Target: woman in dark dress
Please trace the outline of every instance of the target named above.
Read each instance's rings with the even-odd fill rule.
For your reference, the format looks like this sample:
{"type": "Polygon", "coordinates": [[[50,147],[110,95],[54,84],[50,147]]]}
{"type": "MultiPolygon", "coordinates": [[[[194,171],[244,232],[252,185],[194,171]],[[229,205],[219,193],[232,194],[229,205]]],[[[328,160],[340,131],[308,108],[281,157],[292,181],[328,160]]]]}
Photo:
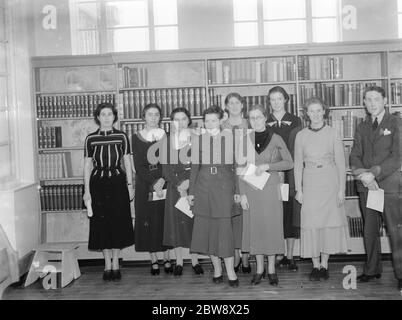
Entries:
{"type": "Polygon", "coordinates": [[[165,131],[159,128],[161,117],[161,108],[156,104],[152,103],[145,106],[141,115],[145,121],[145,128],[132,136],[133,152],[135,175],[135,225],[134,229],[135,239],[135,250],[138,252],[150,252],[151,264],[151,274],[155,275],[159,274],[159,267],[158,263],[157,252],[164,251],[164,269],[167,274],[173,272],[173,268],[170,262],[169,257],[168,247],[163,245],[164,218],[164,210],[165,200],[156,200],[150,201],[149,198],[154,193],[161,198],[165,181],[162,177],[162,167],[160,163],[151,164],[148,155],[148,149],[165,136],[165,131]]]}
{"type": "Polygon", "coordinates": [[[95,122],[100,126],[98,130],[88,135],[85,141],[84,154],[85,158],[84,173],[85,193],[83,198],[89,210],[92,208],[93,214],[90,219],[89,241],[88,246],[89,250],[103,250],[106,267],[102,278],[106,281],[122,279],[119,264],[119,257],[120,249],[130,246],[134,244],[134,237],[130,205],[130,200],[133,196],[130,154],[130,147],[128,138],[125,133],[114,128],[113,124],[117,121],[117,111],[111,103],[102,103],[96,109],[94,115],[95,122]],[[124,163],[125,171],[121,168],[121,159],[124,163]]]}
{"type": "MultiPolygon", "coordinates": [[[[181,107],[173,110],[170,116],[171,120],[171,130],[169,134],[162,145],[164,163],[162,166],[163,177],[167,183],[167,191],[165,205],[164,228],[164,245],[174,248],[176,259],[176,264],[173,272],[176,277],[182,275],[183,267],[183,248],[190,248],[193,228],[193,219],[175,207],[176,204],[181,197],[186,197],[189,186],[189,182],[191,166],[191,143],[189,126],[191,125],[191,115],[187,109],[181,107]]],[[[193,270],[197,274],[203,274],[203,270],[201,266],[198,262],[198,254],[193,253],[191,256],[193,270]]]]}
{"type": "Polygon", "coordinates": [[[205,132],[199,136],[192,136],[192,158],[188,202],[193,205],[194,223],[190,252],[210,255],[214,270],[213,283],[219,283],[223,282],[222,267],[220,257],[224,259],[229,285],[234,287],[238,286],[239,282],[234,269],[234,238],[232,220],[234,203],[239,203],[240,199],[234,161],[234,150],[226,149],[232,146],[232,142],[226,138],[232,135],[231,131],[226,129],[221,131],[220,127],[222,123],[223,112],[220,107],[210,107],[203,112],[205,132]]]}
{"type": "MultiPolygon", "coordinates": [[[[271,112],[268,117],[267,123],[271,131],[279,135],[284,141],[291,154],[295,153],[290,147],[295,144],[290,141],[291,132],[295,130],[298,131],[301,127],[301,120],[296,116],[286,111],[286,107],[289,101],[289,96],[285,90],[279,86],[275,86],[269,90],[268,95],[271,108],[271,112]]],[[[286,255],[278,263],[281,268],[287,266],[289,270],[296,271],[298,268],[293,258],[294,244],[296,238],[299,238],[299,223],[295,220],[295,216],[299,217],[300,208],[300,204],[294,200],[295,193],[294,188],[293,169],[284,172],[284,183],[289,184],[289,196],[288,201],[283,201],[283,219],[284,237],[286,240],[286,255]]]]}

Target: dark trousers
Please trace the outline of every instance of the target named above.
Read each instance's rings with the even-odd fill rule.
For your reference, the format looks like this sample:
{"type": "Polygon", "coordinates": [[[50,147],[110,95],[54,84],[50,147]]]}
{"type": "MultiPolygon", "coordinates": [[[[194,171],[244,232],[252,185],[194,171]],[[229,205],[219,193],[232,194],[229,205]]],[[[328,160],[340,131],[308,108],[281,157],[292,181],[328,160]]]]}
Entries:
{"type": "Polygon", "coordinates": [[[367,256],[366,263],[364,267],[364,274],[371,275],[382,273],[381,252],[380,231],[383,217],[390,240],[394,271],[397,279],[402,279],[402,199],[402,195],[396,193],[392,194],[385,194],[384,205],[384,213],[373,210],[366,207],[367,199],[367,192],[359,192],[360,205],[364,221],[364,244],[367,256]]]}

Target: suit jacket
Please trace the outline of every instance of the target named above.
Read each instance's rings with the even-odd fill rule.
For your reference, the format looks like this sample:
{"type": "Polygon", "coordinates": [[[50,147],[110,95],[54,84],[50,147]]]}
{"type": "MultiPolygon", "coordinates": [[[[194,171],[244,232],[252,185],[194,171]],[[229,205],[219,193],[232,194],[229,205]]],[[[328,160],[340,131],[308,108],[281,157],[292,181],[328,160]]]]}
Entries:
{"type": "MultiPolygon", "coordinates": [[[[402,128],[400,119],[393,115],[386,113],[383,118],[377,129],[373,132],[371,117],[369,116],[359,125],[355,133],[354,142],[350,157],[350,163],[353,174],[357,175],[363,172],[371,172],[375,175],[376,180],[385,193],[399,193],[402,185],[401,158],[402,151],[401,148],[401,139],[400,135],[402,128]]],[[[357,181],[357,190],[360,192],[367,192],[368,189],[359,181],[357,181]]]]}

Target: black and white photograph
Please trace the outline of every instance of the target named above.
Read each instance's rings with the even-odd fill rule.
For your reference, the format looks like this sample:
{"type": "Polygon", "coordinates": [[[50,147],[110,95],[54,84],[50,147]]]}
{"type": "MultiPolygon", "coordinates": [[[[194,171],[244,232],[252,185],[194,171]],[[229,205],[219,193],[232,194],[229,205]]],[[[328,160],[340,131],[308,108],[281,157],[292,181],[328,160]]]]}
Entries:
{"type": "MultiPolygon", "coordinates": [[[[43,301],[126,301],[147,318],[254,317],[258,311],[269,312],[260,300],[402,300],[402,0],[0,0],[0,309],[7,303],[37,300],[43,301]]],[[[282,306],[279,313],[287,313],[286,307],[282,306]]]]}

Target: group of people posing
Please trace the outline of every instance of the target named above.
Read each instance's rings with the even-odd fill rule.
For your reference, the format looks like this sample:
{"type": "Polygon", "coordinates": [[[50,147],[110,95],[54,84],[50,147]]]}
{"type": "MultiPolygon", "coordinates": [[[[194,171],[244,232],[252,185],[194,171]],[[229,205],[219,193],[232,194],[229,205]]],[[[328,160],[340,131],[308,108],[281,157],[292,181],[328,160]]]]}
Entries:
{"type": "MultiPolygon", "coordinates": [[[[104,280],[120,280],[119,254],[121,249],[134,244],[136,252],[149,252],[152,276],[160,273],[157,252],[163,252],[164,271],[179,276],[183,274],[183,248],[190,250],[193,273],[200,274],[205,273],[197,258],[199,254],[210,256],[213,267],[213,283],[223,283],[222,260],[225,267],[229,285],[235,287],[240,284],[236,272],[251,273],[249,255],[255,256],[256,270],[250,282],[257,285],[267,276],[271,285],[278,285],[277,266],[298,270],[293,255],[295,239],[300,237],[300,257],[312,259],[313,267],[309,278],[313,281],[329,279],[328,263],[329,255],[348,252],[348,226],[344,207],[346,171],[343,145],[334,128],[325,123],[330,111],[323,101],[317,98],[309,99],[302,110],[310,125],[302,129],[301,119],[287,112],[288,94],[282,87],[276,86],[269,90],[270,113],[263,105],[252,105],[244,118],[242,98],[238,93],[229,93],[225,100],[226,120],[220,107],[212,106],[203,111],[203,128],[193,128],[190,112],[185,107],[172,110],[170,132],[160,129],[161,109],[156,103],[147,104],[141,113],[146,127],[132,136],[132,146],[125,133],[114,128],[113,124],[117,121],[117,111],[112,104],[100,104],[93,115],[100,129],[88,135],[85,144],[85,187],[84,202],[92,206],[93,215],[90,219],[89,250],[103,250],[105,261],[104,280]],[[246,177],[251,173],[255,182],[263,175],[269,174],[268,180],[259,187],[246,177]],[[130,207],[132,199],[135,203],[135,223],[133,228],[130,207]],[[190,214],[177,205],[184,201],[191,208],[190,214]],[[172,248],[175,254],[175,265],[171,262],[169,253],[172,248]]],[[[400,291],[402,284],[402,213],[399,205],[401,156],[398,122],[397,118],[385,112],[385,91],[379,87],[369,87],[364,94],[368,114],[367,119],[358,127],[351,156],[352,171],[358,181],[365,227],[365,245],[368,257],[364,272],[358,279],[365,282],[381,276],[381,249],[378,244],[382,213],[366,208],[367,191],[381,188],[385,190],[385,218],[390,235],[394,266],[400,291]]]]}

